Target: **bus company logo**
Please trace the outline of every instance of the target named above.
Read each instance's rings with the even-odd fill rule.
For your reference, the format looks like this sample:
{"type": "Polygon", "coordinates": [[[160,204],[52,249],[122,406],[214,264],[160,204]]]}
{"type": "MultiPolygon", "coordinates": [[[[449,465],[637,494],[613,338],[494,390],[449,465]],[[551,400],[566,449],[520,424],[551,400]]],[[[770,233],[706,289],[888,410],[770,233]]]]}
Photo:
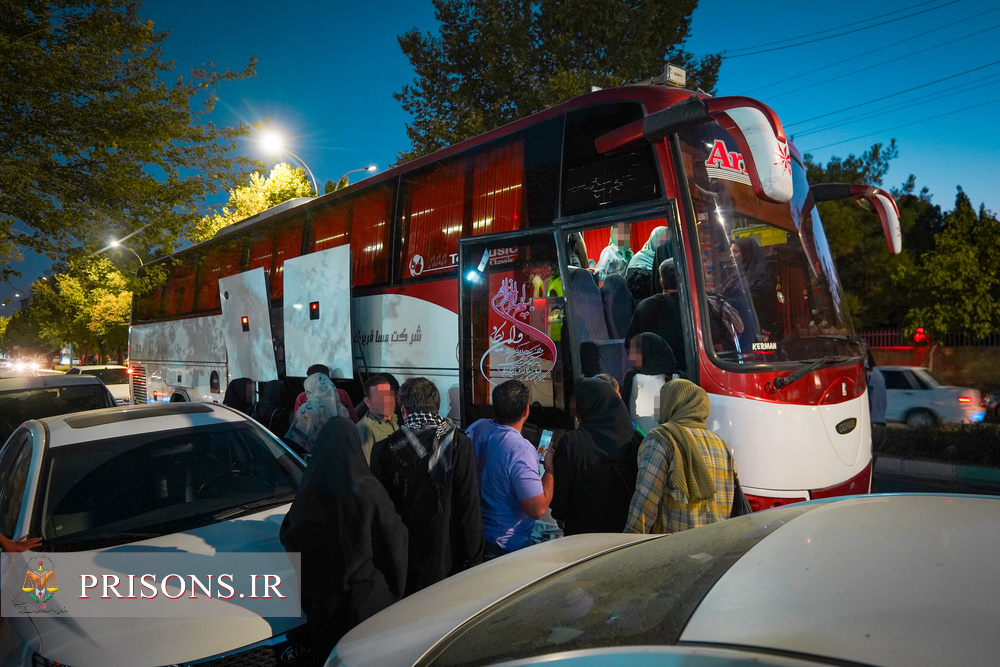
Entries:
{"type": "Polygon", "coordinates": [[[781,165],[782,173],[787,172],[791,173],[791,159],[789,150],[786,144],[782,143],[778,148],[777,155],[778,160],[772,164],[777,166],[781,165]]]}
{"type": "Polygon", "coordinates": [[[54,613],[59,614],[68,612],[65,608],[52,600],[53,596],[59,589],[54,563],[49,557],[42,555],[37,555],[27,564],[21,592],[15,595],[11,602],[20,614],[54,613]]]}
{"type": "Polygon", "coordinates": [[[423,272],[424,268],[424,258],[418,254],[412,257],[409,263],[409,269],[411,276],[416,277],[420,276],[423,272]]]}
{"type": "Polygon", "coordinates": [[[752,183],[746,170],[743,156],[738,151],[729,152],[724,141],[720,139],[716,139],[711,152],[705,164],[709,178],[729,180],[749,185],[752,183]]]}

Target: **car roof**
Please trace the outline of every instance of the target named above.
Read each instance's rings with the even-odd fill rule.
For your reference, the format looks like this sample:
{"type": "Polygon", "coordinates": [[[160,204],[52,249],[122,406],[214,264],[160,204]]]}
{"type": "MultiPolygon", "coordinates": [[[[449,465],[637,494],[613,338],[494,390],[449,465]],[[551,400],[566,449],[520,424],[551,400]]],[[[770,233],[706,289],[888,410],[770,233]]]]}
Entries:
{"type": "Polygon", "coordinates": [[[122,436],[228,423],[251,422],[245,415],[228,407],[211,403],[193,402],[175,402],[108,408],[44,418],[37,421],[45,425],[49,433],[48,444],[50,448],[122,436]]]}
{"type": "Polygon", "coordinates": [[[85,370],[95,370],[116,369],[120,369],[127,370],[127,366],[121,365],[78,365],[72,367],[82,371],[85,370]]]}
{"type": "Polygon", "coordinates": [[[69,376],[62,374],[53,374],[34,377],[20,377],[0,379],[0,392],[49,388],[65,386],[90,385],[96,384],[104,387],[98,378],[91,376],[69,376]]]}

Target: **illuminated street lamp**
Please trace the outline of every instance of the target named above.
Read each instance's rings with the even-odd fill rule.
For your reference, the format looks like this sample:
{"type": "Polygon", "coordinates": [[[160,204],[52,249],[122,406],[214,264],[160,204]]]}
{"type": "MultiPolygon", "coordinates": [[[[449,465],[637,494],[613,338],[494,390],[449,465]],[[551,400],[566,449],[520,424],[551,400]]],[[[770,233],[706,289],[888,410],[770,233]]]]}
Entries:
{"type": "Polygon", "coordinates": [[[364,168],[351,169],[341,175],[336,182],[335,190],[340,189],[340,183],[347,178],[350,173],[365,171],[366,172],[375,172],[377,168],[374,164],[364,168]]]}
{"type": "Polygon", "coordinates": [[[119,248],[123,248],[130,251],[137,259],[139,261],[140,267],[145,266],[140,256],[131,248],[122,244],[117,240],[113,239],[108,243],[112,247],[119,248]]]}
{"type": "Polygon", "coordinates": [[[311,170],[305,162],[297,155],[284,146],[284,141],[281,135],[272,131],[264,133],[261,137],[260,141],[264,148],[268,153],[275,154],[286,153],[299,162],[308,173],[314,188],[314,192],[319,193],[316,180],[311,170]]]}

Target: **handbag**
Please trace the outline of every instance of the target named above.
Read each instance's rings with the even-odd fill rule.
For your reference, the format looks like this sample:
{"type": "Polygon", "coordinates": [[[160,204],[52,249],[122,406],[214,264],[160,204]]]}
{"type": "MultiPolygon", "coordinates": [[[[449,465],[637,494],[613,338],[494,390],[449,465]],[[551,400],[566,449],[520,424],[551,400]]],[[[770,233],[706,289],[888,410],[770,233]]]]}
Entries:
{"type": "Polygon", "coordinates": [[[734,490],[733,503],[731,511],[730,518],[751,514],[753,511],[743,491],[737,475],[734,472],[734,490]]]}

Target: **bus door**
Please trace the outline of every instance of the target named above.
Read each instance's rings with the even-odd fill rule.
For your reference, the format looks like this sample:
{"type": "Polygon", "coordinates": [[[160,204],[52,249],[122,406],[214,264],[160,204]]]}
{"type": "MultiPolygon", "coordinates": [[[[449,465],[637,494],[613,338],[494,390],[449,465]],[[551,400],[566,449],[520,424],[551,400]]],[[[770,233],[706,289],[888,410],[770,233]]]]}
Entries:
{"type": "Polygon", "coordinates": [[[278,378],[269,314],[269,297],[263,268],[256,268],[248,271],[219,279],[223,327],[228,359],[228,370],[230,378],[246,377],[258,382],[274,380],[278,378]]]}
{"type": "Polygon", "coordinates": [[[296,377],[305,377],[309,366],[320,363],[330,366],[332,377],[353,379],[350,272],[350,245],[343,245],[290,259],[284,261],[284,291],[283,320],[286,375],[296,377]]]}
{"type": "Polygon", "coordinates": [[[567,247],[569,283],[567,287],[568,317],[575,335],[574,364],[577,374],[589,377],[602,373],[610,375],[621,383],[625,373],[635,362],[630,359],[627,342],[639,334],[652,333],[660,337],[672,354],[677,372],[697,382],[694,324],[686,277],[686,262],[673,206],[663,204],[615,216],[604,215],[560,221],[556,224],[557,236],[567,247]]]}
{"type": "Polygon", "coordinates": [[[573,427],[568,404],[573,374],[570,349],[571,335],[564,325],[565,305],[562,289],[563,273],[553,228],[535,230],[466,238],[459,240],[459,339],[461,411],[462,424],[466,426],[479,419],[492,417],[492,388],[508,380],[517,380],[529,387],[532,410],[523,433],[534,444],[553,440],[553,433],[573,427]]]}

